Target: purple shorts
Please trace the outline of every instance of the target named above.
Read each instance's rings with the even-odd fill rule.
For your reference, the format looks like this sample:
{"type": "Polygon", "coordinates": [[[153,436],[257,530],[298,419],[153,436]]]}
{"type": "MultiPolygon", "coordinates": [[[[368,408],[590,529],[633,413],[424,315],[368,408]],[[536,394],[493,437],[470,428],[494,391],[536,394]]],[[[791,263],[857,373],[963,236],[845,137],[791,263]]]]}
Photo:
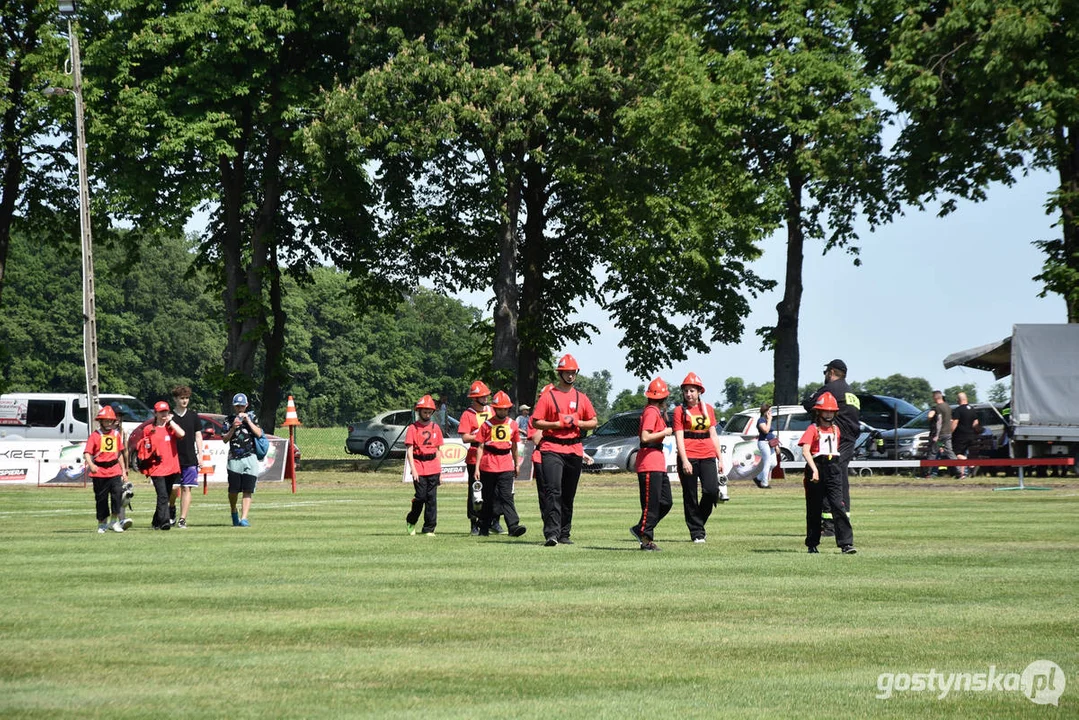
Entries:
{"type": "Polygon", "coordinates": [[[183,487],[197,487],[199,484],[199,475],[197,466],[185,466],[181,468],[181,479],[179,485],[183,487]]]}

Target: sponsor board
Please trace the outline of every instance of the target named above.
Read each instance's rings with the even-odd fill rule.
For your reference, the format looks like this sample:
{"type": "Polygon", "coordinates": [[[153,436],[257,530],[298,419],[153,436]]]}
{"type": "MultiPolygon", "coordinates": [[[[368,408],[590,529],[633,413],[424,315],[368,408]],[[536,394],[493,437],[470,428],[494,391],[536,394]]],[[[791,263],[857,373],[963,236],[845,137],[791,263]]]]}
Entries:
{"type": "MultiPolygon", "coordinates": [[[[440,455],[442,464],[441,477],[441,482],[466,482],[467,478],[465,463],[467,452],[467,447],[459,438],[446,438],[440,449],[440,455]]],[[[403,469],[403,482],[409,483],[413,481],[410,465],[406,462],[403,469]]]]}

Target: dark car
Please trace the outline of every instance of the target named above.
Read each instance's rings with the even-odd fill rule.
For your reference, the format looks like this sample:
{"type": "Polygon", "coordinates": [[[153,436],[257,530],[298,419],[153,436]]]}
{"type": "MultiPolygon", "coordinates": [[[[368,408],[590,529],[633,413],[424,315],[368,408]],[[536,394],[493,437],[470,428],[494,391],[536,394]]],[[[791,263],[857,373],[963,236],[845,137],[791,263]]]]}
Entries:
{"type": "MultiPolygon", "coordinates": [[[[878,434],[883,440],[882,453],[877,453],[889,458],[906,459],[918,459],[925,458],[929,439],[930,422],[928,417],[929,409],[926,409],[908,423],[896,430],[881,430],[878,434]]],[[[988,403],[976,403],[971,405],[975,411],[983,433],[987,432],[997,438],[1003,433],[1004,423],[999,412],[1000,408],[988,403]]]]}
{"type": "MultiPolygon", "coordinates": [[[[225,421],[225,415],[216,413],[197,413],[201,423],[201,428],[204,440],[220,442],[226,430],[225,421]]],[[[137,471],[138,467],[137,450],[137,442],[142,436],[145,428],[152,420],[141,423],[129,436],[127,445],[131,468],[137,471]]],[[[301,452],[297,444],[295,448],[294,462],[296,469],[300,468],[301,452]]],[[[268,438],[274,438],[274,435],[268,435],[268,438]]]]}
{"type": "Polygon", "coordinates": [[[912,404],[902,399],[888,396],[857,393],[860,404],[860,420],[871,427],[884,430],[890,430],[903,426],[919,415],[921,410],[912,404]]]}

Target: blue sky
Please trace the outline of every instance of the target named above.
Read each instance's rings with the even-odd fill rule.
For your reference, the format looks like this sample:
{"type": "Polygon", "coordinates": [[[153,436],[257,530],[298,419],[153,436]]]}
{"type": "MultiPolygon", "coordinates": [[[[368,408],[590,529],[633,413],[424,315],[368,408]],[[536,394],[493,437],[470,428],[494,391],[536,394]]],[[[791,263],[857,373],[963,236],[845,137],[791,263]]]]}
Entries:
{"type": "MultiPolygon", "coordinates": [[[[819,379],[823,365],[835,356],[847,362],[851,381],[898,374],[927,379],[934,388],[975,383],[983,400],[994,381],[989,372],[963,368],[944,369],[942,361],[947,354],[1009,337],[1013,323],[1066,323],[1066,307],[1060,296],[1037,297],[1042,287],[1031,278],[1042,270],[1043,254],[1031,242],[1060,235],[1043,209],[1049,192],[1057,185],[1051,173],[1033,173],[1010,187],[994,186],[983,203],[961,203],[957,211],[941,219],[932,211],[912,211],[873,233],[861,232],[861,267],[854,267],[851,256],[839,251],[822,256],[819,247],[807,243],[800,329],[800,385],[819,379]]],[[[782,286],[756,300],[740,344],[720,345],[660,373],[669,381],[679,382],[689,370],[699,373],[707,386],[706,398],[715,403],[726,377],[735,376],[759,385],[772,380],[772,355],[761,352],[755,329],[776,323],[775,306],[782,294],[782,286]]],[[[563,350],[574,354],[586,375],[605,368],[612,373],[614,391],[634,389],[643,381],[625,367],[625,355],[617,346],[620,336],[597,306],[585,306],[579,314],[600,328],[590,343],[568,345],[563,350]]],[[[754,270],[766,277],[782,280],[785,257],[784,235],[779,233],[768,240],[754,270]]],[[[464,301],[485,310],[488,297],[478,294],[460,295],[464,301]]]]}

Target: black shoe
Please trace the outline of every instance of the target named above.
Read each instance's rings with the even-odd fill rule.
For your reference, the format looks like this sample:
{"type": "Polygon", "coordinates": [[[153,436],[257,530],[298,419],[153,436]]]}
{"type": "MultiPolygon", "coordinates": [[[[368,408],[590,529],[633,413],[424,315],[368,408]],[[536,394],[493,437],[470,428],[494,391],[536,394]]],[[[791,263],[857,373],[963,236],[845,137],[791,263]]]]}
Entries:
{"type": "Polygon", "coordinates": [[[558,541],[559,544],[569,545],[573,545],[575,543],[568,537],[564,537],[566,538],[559,538],[558,541]]]}
{"type": "Polygon", "coordinates": [[[478,524],[474,523],[472,523],[471,528],[471,535],[475,536],[480,534],[480,532],[478,524]]]}
{"type": "Polygon", "coordinates": [[[842,554],[856,554],[857,552],[856,548],[852,545],[844,545],[841,549],[842,554]]]}
{"type": "Polygon", "coordinates": [[[808,548],[808,554],[819,554],[819,550],[818,550],[817,546],[811,546],[809,547],[808,548]]]}
{"type": "Polygon", "coordinates": [[[484,537],[488,537],[490,534],[490,532],[485,530],[478,530],[476,534],[477,536],[484,537]]]}
{"type": "Polygon", "coordinates": [[[638,542],[642,542],[640,531],[638,526],[632,526],[629,530],[632,537],[638,542]]]}
{"type": "Polygon", "coordinates": [[[171,523],[167,523],[162,525],[159,527],[160,530],[167,531],[171,529],[171,523]]]}
{"type": "Polygon", "coordinates": [[[755,478],[754,477],[753,482],[758,486],[756,487],[760,488],[764,487],[759,479],[755,478]]]}
{"type": "Polygon", "coordinates": [[[835,537],[835,528],[833,520],[826,520],[822,521],[821,532],[821,537],[835,537]]]}
{"type": "Polygon", "coordinates": [[[558,543],[557,538],[552,536],[547,538],[544,544],[545,547],[555,547],[558,543]]]}
{"type": "Polygon", "coordinates": [[[491,527],[490,531],[496,534],[504,534],[505,531],[499,522],[496,521],[491,527]]]}
{"type": "Polygon", "coordinates": [[[527,532],[527,528],[523,525],[519,525],[513,528],[509,532],[510,537],[518,537],[522,536],[527,532]]]}
{"type": "Polygon", "coordinates": [[[642,542],[639,548],[643,551],[648,551],[657,552],[662,550],[653,542],[649,541],[650,542],[642,542]]]}

